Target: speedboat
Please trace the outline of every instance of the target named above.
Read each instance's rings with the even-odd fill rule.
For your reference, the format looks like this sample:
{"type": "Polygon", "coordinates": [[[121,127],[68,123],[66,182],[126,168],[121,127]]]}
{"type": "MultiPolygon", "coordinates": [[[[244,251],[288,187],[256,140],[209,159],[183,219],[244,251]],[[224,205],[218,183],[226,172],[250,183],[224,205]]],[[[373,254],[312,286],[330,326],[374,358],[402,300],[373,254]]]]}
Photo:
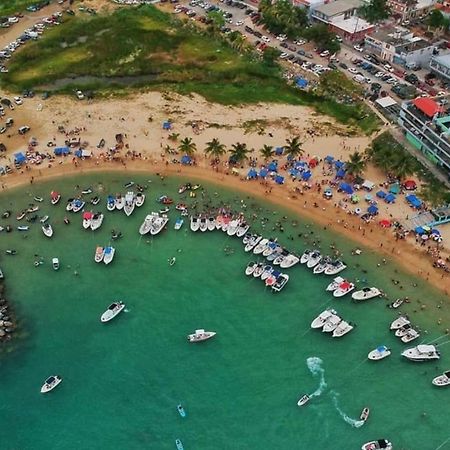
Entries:
{"type": "Polygon", "coordinates": [[[116,301],[118,302],[113,302],[101,316],[101,319],[100,317],[101,322],[106,322],[110,321],[115,317],[125,308],[125,304],[121,301],[116,301]]]}
{"type": "Polygon", "coordinates": [[[273,270],[272,266],[268,265],[267,265],[263,267],[263,271],[261,275],[261,280],[264,281],[272,274],[273,270]]]}
{"type": "Polygon", "coordinates": [[[178,404],[177,407],[177,411],[179,412],[180,416],[184,418],[186,417],[186,413],[185,410],[181,404],[178,404]]]}
{"type": "Polygon", "coordinates": [[[53,257],[55,258],[52,258],[52,266],[55,271],[59,270],[60,265],[59,260],[57,257],[53,257]]]}
{"type": "Polygon", "coordinates": [[[264,269],[263,263],[258,263],[255,268],[253,272],[253,277],[257,278],[261,277],[262,273],[263,273],[264,269]]]}
{"type": "Polygon", "coordinates": [[[253,235],[249,240],[246,245],[244,249],[245,252],[249,252],[253,250],[257,244],[261,241],[262,237],[261,235],[253,235]]]}
{"type": "Polygon", "coordinates": [[[116,196],[115,203],[115,207],[117,210],[121,210],[123,209],[125,204],[125,201],[124,196],[123,198],[121,194],[119,194],[116,196]]]}
{"type": "Polygon", "coordinates": [[[284,249],[279,245],[278,244],[269,255],[268,257],[267,255],[267,261],[273,262],[274,261],[283,253],[284,249]]]}
{"type": "Polygon", "coordinates": [[[300,259],[300,263],[303,264],[307,263],[313,251],[309,249],[306,249],[302,255],[300,259]]]}
{"type": "Polygon", "coordinates": [[[187,185],[181,185],[178,190],[178,193],[181,194],[185,192],[188,188],[187,185]]]}
{"type": "Polygon", "coordinates": [[[83,219],[82,224],[84,229],[88,229],[91,227],[91,223],[93,215],[93,213],[89,211],[85,212],[84,211],[82,218],[83,219]]]}
{"type": "Polygon", "coordinates": [[[356,301],[364,301],[381,295],[381,293],[379,289],[375,287],[368,288],[366,287],[361,290],[357,291],[352,294],[352,299],[356,301]]]}
{"type": "Polygon", "coordinates": [[[205,217],[201,217],[203,218],[200,218],[200,223],[199,228],[201,232],[204,232],[208,230],[208,226],[207,219],[205,217]]]}
{"type": "Polygon", "coordinates": [[[390,328],[392,330],[396,330],[406,325],[411,323],[408,318],[407,316],[401,315],[391,323],[390,328]]]}
{"type": "Polygon", "coordinates": [[[115,252],[115,248],[111,246],[107,246],[104,251],[104,256],[103,263],[107,265],[111,263],[114,257],[115,252]]]}
{"type": "Polygon", "coordinates": [[[322,257],[321,253],[319,251],[315,251],[311,253],[307,262],[307,264],[306,262],[308,268],[312,268],[316,266],[320,261],[322,257]]]}
{"type": "Polygon", "coordinates": [[[400,354],[411,361],[420,362],[435,360],[438,360],[440,357],[440,353],[434,345],[426,344],[420,344],[415,347],[405,350],[400,354]]]}
{"type": "Polygon", "coordinates": [[[370,409],[368,407],[364,407],[360,415],[360,420],[363,420],[361,421],[366,422],[370,414],[370,409]]]}
{"type": "Polygon", "coordinates": [[[49,217],[50,216],[46,215],[44,216],[40,219],[40,223],[44,224],[49,218],[49,217]]]}
{"type": "Polygon", "coordinates": [[[391,308],[396,309],[400,307],[405,301],[405,299],[403,298],[399,298],[394,301],[394,302],[389,305],[387,305],[391,308]]]}
{"type": "Polygon", "coordinates": [[[73,205],[74,199],[68,199],[66,206],[66,211],[72,211],[73,209],[73,205]]]}
{"type": "Polygon", "coordinates": [[[401,337],[401,341],[404,343],[408,343],[420,337],[420,333],[416,330],[412,328],[408,331],[401,337]]]}
{"type": "Polygon", "coordinates": [[[115,198],[111,195],[110,194],[107,198],[107,210],[109,211],[113,211],[116,207],[116,202],[115,198]]]}
{"type": "Polygon", "coordinates": [[[82,209],[85,205],[85,201],[84,201],[80,199],[76,199],[73,201],[72,208],[72,212],[76,213],[82,210],[82,209]]]}
{"type": "Polygon", "coordinates": [[[202,329],[195,330],[195,333],[187,335],[187,339],[192,343],[201,342],[209,339],[215,336],[217,332],[206,331],[203,329],[202,329]]]}
{"type": "Polygon", "coordinates": [[[153,219],[152,224],[150,230],[150,234],[152,235],[156,235],[160,233],[168,222],[169,220],[168,216],[163,214],[163,215],[159,216],[159,215],[153,219]]]}
{"type": "Polygon", "coordinates": [[[52,205],[56,205],[60,200],[61,199],[61,195],[57,192],[56,191],[52,191],[50,195],[51,198],[50,199],[52,205]]]}
{"type": "Polygon", "coordinates": [[[95,262],[98,263],[102,262],[102,261],[104,257],[104,248],[100,246],[97,246],[96,249],[94,259],[95,262]]]}
{"type": "Polygon", "coordinates": [[[98,229],[102,224],[104,218],[104,214],[100,213],[97,213],[93,215],[90,226],[92,231],[94,231],[98,229]]]}
{"type": "Polygon", "coordinates": [[[274,250],[280,245],[275,241],[277,240],[269,240],[269,242],[266,248],[263,252],[262,255],[263,257],[267,257],[274,252],[274,250]]]}
{"type": "Polygon", "coordinates": [[[250,262],[249,262],[245,270],[245,274],[248,276],[252,275],[255,269],[258,264],[258,263],[255,262],[254,261],[250,262]]]}
{"type": "Polygon", "coordinates": [[[176,439],[175,442],[175,443],[177,450],[184,450],[184,447],[180,439],[176,439]]]}
{"type": "Polygon", "coordinates": [[[289,280],[289,275],[282,273],[276,278],[275,282],[272,286],[272,290],[276,292],[278,292],[282,290],[285,286],[289,280]]]}
{"type": "Polygon", "coordinates": [[[325,275],[335,275],[339,273],[344,270],[347,267],[342,261],[339,260],[329,263],[328,267],[324,270],[325,275]]]}
{"type": "Polygon", "coordinates": [[[21,213],[16,216],[16,219],[19,221],[23,219],[26,215],[26,211],[22,211],[21,213]]]}
{"type": "Polygon", "coordinates": [[[291,253],[290,253],[281,261],[280,266],[280,268],[288,268],[292,267],[298,263],[299,263],[300,259],[299,257],[291,253]]]}
{"type": "Polygon", "coordinates": [[[432,384],[439,387],[446,386],[450,385],[450,371],[446,371],[441,375],[436,377],[432,380],[432,384]]]}
{"type": "Polygon", "coordinates": [[[36,196],[35,195],[34,200],[38,202],[42,202],[43,200],[43,198],[38,196],[36,196]]]}
{"type": "Polygon", "coordinates": [[[29,226],[25,225],[27,226],[24,225],[22,226],[18,226],[17,229],[19,231],[27,231],[29,230],[29,226]]]}
{"type": "Polygon", "coordinates": [[[42,226],[42,230],[45,236],[51,238],[53,235],[53,229],[51,225],[47,223],[44,223],[42,226]]]}
{"type": "Polygon", "coordinates": [[[142,235],[144,235],[148,233],[149,232],[152,225],[153,219],[158,216],[157,215],[156,213],[152,213],[152,214],[147,215],[144,220],[139,229],[139,233],[142,235]]]}
{"type": "Polygon", "coordinates": [[[271,287],[275,284],[279,275],[282,273],[276,270],[273,270],[271,274],[266,278],[265,283],[266,286],[271,287]]]}
{"type": "Polygon", "coordinates": [[[333,332],[342,320],[340,316],[336,314],[332,314],[325,322],[322,328],[322,332],[333,332]]]}
{"type": "Polygon", "coordinates": [[[166,208],[163,208],[158,211],[160,215],[168,213],[170,210],[170,208],[168,207],[164,207],[166,208]]]}
{"type": "Polygon", "coordinates": [[[236,231],[236,236],[239,238],[243,237],[248,231],[250,227],[245,221],[241,221],[241,222],[236,231]]]}
{"type": "Polygon", "coordinates": [[[391,350],[382,344],[381,346],[379,346],[375,349],[370,352],[369,351],[368,358],[369,360],[376,361],[383,359],[391,355],[391,350]]]}
{"type": "Polygon", "coordinates": [[[310,399],[309,395],[305,394],[298,400],[297,404],[298,406],[302,406],[306,404],[310,399]]]}
{"type": "Polygon", "coordinates": [[[345,280],[344,278],[337,276],[339,277],[334,278],[334,280],[327,286],[326,291],[335,291],[345,280]]]}
{"type": "Polygon", "coordinates": [[[157,200],[157,202],[161,203],[165,205],[169,205],[173,203],[173,199],[169,197],[166,195],[161,195],[157,200]]]}
{"type": "Polygon", "coordinates": [[[26,212],[31,214],[38,211],[39,209],[40,208],[36,205],[32,205],[32,203],[29,208],[26,211],[26,212]]]}
{"type": "Polygon", "coordinates": [[[324,272],[330,262],[330,258],[328,257],[322,257],[318,264],[313,268],[313,273],[316,274],[320,274],[324,272]]]}
{"type": "Polygon", "coordinates": [[[339,285],[337,289],[333,291],[333,296],[337,298],[341,297],[347,294],[352,291],[355,287],[355,285],[354,284],[347,281],[344,281],[339,285]]]}
{"type": "Polygon", "coordinates": [[[45,381],[41,388],[40,392],[43,393],[47,393],[51,391],[62,382],[62,378],[60,376],[56,375],[55,376],[51,376],[45,380],[45,381]]]}
{"type": "Polygon", "coordinates": [[[135,183],[134,181],[130,181],[124,184],[125,189],[126,188],[129,188],[133,186],[135,183]]]}
{"type": "Polygon", "coordinates": [[[195,232],[199,230],[200,224],[199,218],[195,216],[191,216],[190,229],[195,232]]]}
{"type": "Polygon", "coordinates": [[[216,225],[214,217],[209,217],[207,220],[207,227],[208,231],[214,231],[216,229],[216,225]]]}
{"type": "Polygon", "coordinates": [[[255,254],[259,254],[263,253],[269,242],[269,239],[264,238],[263,240],[262,238],[253,250],[254,255],[255,254]]]}
{"type": "Polygon", "coordinates": [[[135,199],[134,192],[130,191],[125,195],[125,198],[124,211],[127,216],[130,216],[134,210],[135,206],[135,199]]]}
{"type": "Polygon", "coordinates": [[[177,203],[175,206],[175,208],[176,210],[181,212],[187,210],[187,205],[184,203],[177,203]]]}
{"type": "Polygon", "coordinates": [[[230,221],[230,222],[227,229],[227,235],[229,236],[233,236],[236,234],[238,227],[240,223],[239,219],[234,219],[230,221]]]}
{"type": "Polygon", "coordinates": [[[84,189],[80,192],[84,195],[87,195],[92,193],[93,191],[91,187],[84,189]]]}
{"type": "Polygon", "coordinates": [[[281,265],[281,264],[284,260],[289,254],[290,253],[286,250],[282,249],[282,250],[278,255],[273,261],[273,264],[276,265],[281,265]]]}
{"type": "Polygon", "coordinates": [[[135,201],[135,205],[136,207],[140,207],[144,204],[145,198],[145,194],[141,193],[143,192],[139,192],[136,194],[135,201]]]}
{"type": "Polygon", "coordinates": [[[334,330],[332,336],[333,337],[341,337],[350,332],[354,327],[353,325],[349,323],[344,320],[342,320],[334,330]]]}
{"type": "Polygon", "coordinates": [[[174,229],[176,230],[180,230],[184,222],[183,218],[179,217],[181,218],[177,218],[176,223],[175,221],[174,229]]]}
{"type": "Polygon", "coordinates": [[[324,324],[332,315],[336,315],[337,313],[335,310],[331,309],[327,309],[322,312],[312,321],[311,326],[312,329],[317,329],[322,328],[324,324]]]}
{"type": "Polygon", "coordinates": [[[395,336],[397,337],[401,337],[407,334],[412,328],[411,324],[405,324],[405,325],[399,328],[395,331],[395,336]]]}
{"type": "Polygon", "coordinates": [[[242,241],[244,245],[246,245],[252,237],[252,234],[250,233],[246,233],[243,238],[242,241]]]}
{"type": "Polygon", "coordinates": [[[393,448],[392,443],[385,439],[378,439],[380,440],[371,441],[364,444],[361,448],[361,450],[379,450],[383,449],[384,450],[392,450],[393,448]]]}
{"type": "Polygon", "coordinates": [[[99,196],[94,196],[96,197],[91,198],[90,203],[95,206],[96,205],[101,201],[99,200],[101,200],[99,196]]]}

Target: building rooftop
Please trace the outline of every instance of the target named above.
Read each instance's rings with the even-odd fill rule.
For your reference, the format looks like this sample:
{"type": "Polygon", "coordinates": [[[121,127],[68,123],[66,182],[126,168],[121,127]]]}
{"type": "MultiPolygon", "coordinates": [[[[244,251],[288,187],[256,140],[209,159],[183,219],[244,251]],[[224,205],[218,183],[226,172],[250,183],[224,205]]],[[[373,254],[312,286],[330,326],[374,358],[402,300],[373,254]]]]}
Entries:
{"type": "Polygon", "coordinates": [[[438,112],[442,110],[442,108],[437,102],[432,99],[428,97],[419,97],[413,100],[413,105],[417,108],[427,116],[431,118],[432,117],[438,112]]]}
{"type": "Polygon", "coordinates": [[[352,16],[346,19],[341,16],[332,19],[331,23],[334,26],[345,31],[346,32],[351,34],[367,30],[372,28],[375,26],[364,20],[356,16],[352,16]]]}
{"type": "Polygon", "coordinates": [[[439,64],[448,68],[450,68],[450,53],[445,55],[433,57],[433,60],[437,62],[439,64]]]}
{"type": "Polygon", "coordinates": [[[358,8],[363,4],[362,0],[337,0],[329,3],[314,7],[314,11],[320,12],[322,14],[329,17],[342,14],[348,11],[353,9],[358,8]]]}

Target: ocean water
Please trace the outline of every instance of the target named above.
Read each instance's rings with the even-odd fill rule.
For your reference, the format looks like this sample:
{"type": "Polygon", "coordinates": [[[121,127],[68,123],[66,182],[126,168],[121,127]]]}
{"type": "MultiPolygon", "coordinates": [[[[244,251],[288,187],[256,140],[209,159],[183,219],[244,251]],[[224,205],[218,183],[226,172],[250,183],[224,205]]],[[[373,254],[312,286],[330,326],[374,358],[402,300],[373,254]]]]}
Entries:
{"type": "Polygon", "coordinates": [[[270,204],[209,185],[194,198],[177,194],[177,185],[190,180],[139,175],[97,174],[24,187],[0,196],[0,211],[11,208],[15,216],[0,223],[17,226],[16,213],[30,204],[36,194],[44,197],[39,215],[49,214],[55,233],[51,241],[42,235],[39,223],[32,224],[29,232],[0,233],[0,265],[6,276],[6,295],[13,305],[18,319],[17,337],[1,347],[0,422],[3,428],[0,450],[64,449],[175,449],[175,439],[181,439],[186,450],[271,449],[344,450],[359,449],[365,441],[389,437],[396,450],[450,449],[448,414],[450,390],[433,388],[431,378],[450,368],[450,339],[441,330],[450,327],[447,299],[424,283],[401,272],[391,263],[377,267],[382,257],[363,248],[361,257],[349,254],[356,245],[270,204]],[[336,300],[324,290],[331,278],[314,274],[300,264],[288,270],[290,281],[281,293],[274,295],[262,282],[244,275],[245,265],[255,257],[244,252],[240,240],[221,233],[191,233],[187,221],[179,232],[172,229],[178,214],[172,206],[168,228],[155,238],[139,236],[138,229],[146,214],[161,207],[155,200],[163,193],[202,209],[225,203],[245,212],[255,230],[261,231],[300,253],[315,242],[326,252],[332,242],[342,251],[349,266],[344,275],[384,289],[391,300],[408,294],[413,301],[404,309],[425,332],[414,344],[436,340],[442,353],[441,361],[415,364],[402,359],[400,353],[405,346],[389,332],[389,325],[398,313],[385,307],[385,301],[377,299],[356,305],[347,298],[336,300]],[[104,210],[107,193],[126,192],[124,183],[130,179],[148,186],[146,203],[128,219],[123,212],[107,212],[102,228],[95,232],[82,230],[81,214],[65,213],[65,200],[89,185],[103,200],[93,211],[104,210]],[[339,340],[309,327],[312,319],[327,307],[334,307],[344,318],[358,324],[354,330],[339,340]],[[112,229],[121,231],[124,237],[114,243],[117,252],[111,265],[93,263],[95,246],[109,244],[112,229]],[[115,298],[126,302],[126,311],[109,324],[100,323],[99,316],[115,298]],[[188,344],[185,336],[198,328],[217,331],[216,338],[198,345],[188,344]],[[368,362],[366,353],[382,343],[392,348],[392,356],[378,363],[368,362]],[[38,392],[46,376],[61,374],[64,383],[46,396],[38,392]],[[64,196],[59,206],[50,206],[49,192],[57,188],[64,196]],[[362,427],[358,417],[366,405],[372,410],[368,420],[362,427]],[[307,405],[299,409],[296,402],[305,392],[313,396],[307,405]],[[50,265],[52,256],[60,257],[61,267],[56,273],[50,265]],[[182,403],[188,415],[183,420],[176,410],[177,403],[182,403]],[[17,256],[5,256],[6,248],[17,249],[17,256]],[[37,255],[45,262],[38,267],[33,266],[37,255]],[[72,220],[69,226],[62,223],[65,214],[72,220]],[[428,306],[421,312],[419,300],[428,306]],[[175,255],[176,265],[167,263],[175,255]]]}

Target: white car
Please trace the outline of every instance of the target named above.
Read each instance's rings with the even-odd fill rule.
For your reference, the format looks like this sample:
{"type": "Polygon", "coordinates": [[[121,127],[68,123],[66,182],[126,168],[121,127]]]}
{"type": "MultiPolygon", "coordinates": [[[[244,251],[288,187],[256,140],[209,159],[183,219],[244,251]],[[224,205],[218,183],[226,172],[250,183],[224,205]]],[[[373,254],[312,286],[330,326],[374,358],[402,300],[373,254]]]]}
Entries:
{"type": "Polygon", "coordinates": [[[304,40],[300,39],[293,42],[293,43],[297,45],[303,45],[307,42],[304,40]]]}
{"type": "Polygon", "coordinates": [[[395,70],[388,64],[386,64],[382,67],[384,67],[384,69],[390,72],[392,72],[395,70]]]}
{"type": "Polygon", "coordinates": [[[270,41],[270,37],[269,39],[268,37],[263,35],[261,38],[262,40],[263,41],[267,43],[271,42],[270,41]]]}
{"type": "Polygon", "coordinates": [[[276,39],[282,42],[286,40],[287,38],[287,36],[283,34],[276,36],[276,39]]]}
{"type": "Polygon", "coordinates": [[[328,50],[326,50],[320,53],[321,58],[322,57],[326,57],[330,54],[328,50]]]}
{"type": "Polygon", "coordinates": [[[8,20],[9,23],[15,23],[19,22],[19,19],[16,17],[9,17],[8,20]]]}
{"type": "Polygon", "coordinates": [[[386,81],[389,84],[393,84],[397,83],[397,79],[392,77],[390,78],[386,81]]]}
{"type": "Polygon", "coordinates": [[[358,72],[358,70],[356,68],[350,67],[349,66],[348,71],[353,74],[357,74],[358,72]]]}
{"type": "Polygon", "coordinates": [[[242,24],[245,23],[241,20],[237,21],[235,25],[238,26],[244,25],[242,24]]]}
{"type": "Polygon", "coordinates": [[[380,71],[378,72],[374,75],[376,78],[380,78],[385,75],[385,73],[380,71]]]}
{"type": "Polygon", "coordinates": [[[84,99],[84,95],[82,91],[78,90],[76,92],[76,96],[79,100],[83,100],[84,99]]]}
{"type": "Polygon", "coordinates": [[[445,91],[441,91],[437,93],[437,96],[444,96],[448,94],[445,92],[445,91]]]}
{"type": "Polygon", "coordinates": [[[22,105],[23,103],[22,99],[18,96],[14,97],[14,102],[18,105],[22,105]]]}
{"type": "Polygon", "coordinates": [[[357,45],[356,44],[353,48],[357,51],[359,52],[363,52],[364,50],[361,46],[357,45]]]}
{"type": "Polygon", "coordinates": [[[289,55],[288,53],[284,52],[282,54],[281,52],[280,59],[284,59],[288,57],[289,55]]]}

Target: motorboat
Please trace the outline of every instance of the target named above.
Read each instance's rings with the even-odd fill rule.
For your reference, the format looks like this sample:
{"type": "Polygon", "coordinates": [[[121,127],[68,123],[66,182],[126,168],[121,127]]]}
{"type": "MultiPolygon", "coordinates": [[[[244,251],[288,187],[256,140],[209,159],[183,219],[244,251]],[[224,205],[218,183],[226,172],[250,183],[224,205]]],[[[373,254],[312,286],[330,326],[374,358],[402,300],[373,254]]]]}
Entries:
{"type": "Polygon", "coordinates": [[[273,251],[267,257],[267,261],[273,262],[283,253],[284,249],[279,245],[277,245],[273,251]]]}
{"type": "Polygon", "coordinates": [[[169,219],[167,215],[163,214],[164,215],[159,215],[153,219],[152,224],[150,230],[150,234],[152,235],[156,235],[160,233],[164,228],[167,223],[168,223],[169,219]]]}
{"type": "Polygon", "coordinates": [[[337,289],[333,291],[333,296],[337,298],[342,297],[349,293],[350,292],[355,288],[354,284],[345,280],[339,285],[337,289]]]}
{"type": "Polygon", "coordinates": [[[200,219],[200,223],[199,228],[201,232],[204,232],[208,230],[208,226],[207,219],[205,217],[201,217],[200,219]]]}
{"type": "Polygon", "coordinates": [[[328,265],[331,261],[332,260],[328,257],[322,257],[319,262],[319,263],[314,266],[313,271],[314,274],[319,274],[323,273],[328,266],[328,265]]]}
{"type": "Polygon", "coordinates": [[[26,212],[31,214],[38,211],[39,210],[39,206],[35,205],[33,205],[31,204],[29,208],[26,211],[26,212]]]}
{"type": "Polygon", "coordinates": [[[11,212],[10,210],[6,210],[2,213],[1,217],[5,219],[9,218],[11,216],[11,212]]]}
{"type": "Polygon", "coordinates": [[[208,231],[214,231],[216,228],[215,218],[213,217],[209,217],[207,220],[207,227],[208,231]]]}
{"type": "Polygon", "coordinates": [[[352,299],[356,301],[364,301],[381,295],[381,293],[379,289],[375,287],[371,287],[371,288],[366,287],[361,290],[357,291],[352,294],[352,299]]]}
{"type": "Polygon", "coordinates": [[[366,422],[370,414],[370,409],[368,407],[364,407],[360,415],[360,420],[363,420],[361,421],[366,422]]]}
{"type": "Polygon", "coordinates": [[[170,209],[169,207],[164,207],[166,208],[163,208],[158,211],[160,215],[161,214],[162,215],[167,213],[171,210],[170,209]]]}
{"type": "Polygon", "coordinates": [[[17,215],[16,218],[19,221],[23,219],[26,215],[26,211],[23,211],[17,215]]]}
{"type": "Polygon", "coordinates": [[[44,224],[49,218],[49,217],[50,216],[47,215],[43,216],[40,220],[39,219],[40,223],[44,224]]]}
{"type": "Polygon", "coordinates": [[[432,384],[436,386],[441,387],[450,385],[450,371],[446,371],[441,375],[436,377],[432,380],[432,384]]]}
{"type": "Polygon", "coordinates": [[[4,274],[1,268],[0,269],[0,279],[3,280],[4,278],[4,274]]]}
{"type": "Polygon", "coordinates": [[[109,211],[113,211],[116,207],[116,201],[114,197],[110,195],[107,198],[107,210],[109,211]]]}
{"type": "Polygon", "coordinates": [[[92,231],[94,231],[101,227],[102,224],[104,219],[104,214],[102,213],[97,213],[93,215],[90,226],[92,231]]]}
{"type": "Polygon", "coordinates": [[[76,199],[73,201],[72,212],[76,213],[82,210],[85,205],[85,201],[84,201],[80,199],[76,199]]]}
{"type": "Polygon", "coordinates": [[[51,225],[47,223],[44,223],[41,228],[45,236],[51,238],[53,235],[53,229],[51,225]]]}
{"type": "Polygon", "coordinates": [[[115,252],[115,248],[111,246],[107,246],[104,251],[104,255],[103,262],[107,265],[111,263],[114,257],[115,252]]]}
{"type": "Polygon", "coordinates": [[[27,231],[29,230],[29,226],[25,225],[21,226],[18,226],[17,229],[19,231],[27,231]]]}
{"type": "Polygon", "coordinates": [[[40,392],[43,393],[47,393],[51,391],[55,388],[62,382],[62,378],[58,375],[54,375],[47,378],[41,388],[40,392]]]}
{"type": "Polygon", "coordinates": [[[264,270],[264,266],[263,263],[258,263],[254,269],[253,273],[253,277],[258,278],[260,278],[264,270]]]}
{"type": "Polygon", "coordinates": [[[333,331],[332,337],[341,337],[350,332],[354,327],[353,325],[344,320],[343,319],[333,331]]]}
{"type": "Polygon", "coordinates": [[[261,278],[262,281],[264,281],[270,276],[273,271],[273,270],[272,266],[268,265],[267,265],[263,267],[263,271],[260,278],[261,278]]]}
{"type": "Polygon", "coordinates": [[[340,316],[336,314],[332,314],[325,322],[322,328],[322,332],[330,332],[334,331],[342,320],[340,316]]]}
{"type": "Polygon", "coordinates": [[[339,277],[334,278],[332,282],[326,287],[326,291],[335,291],[345,280],[344,278],[337,276],[339,277]]]}
{"type": "Polygon", "coordinates": [[[190,227],[191,230],[195,232],[199,230],[200,224],[199,218],[195,216],[191,216],[190,227]]]}
{"type": "Polygon", "coordinates": [[[91,222],[93,217],[93,213],[90,211],[86,211],[88,212],[84,212],[82,218],[82,225],[84,229],[89,229],[91,226],[91,222]]]}
{"type": "Polygon", "coordinates": [[[125,189],[126,188],[129,188],[133,186],[134,186],[135,182],[134,181],[130,181],[124,184],[125,189]]]}
{"type": "Polygon", "coordinates": [[[401,341],[404,343],[408,343],[420,337],[420,333],[416,330],[412,328],[408,331],[401,337],[401,341]]]}
{"type": "Polygon", "coordinates": [[[179,217],[181,218],[177,218],[175,223],[174,228],[176,230],[180,230],[183,225],[184,221],[183,218],[179,217]]]}
{"type": "Polygon", "coordinates": [[[188,188],[187,185],[181,185],[178,190],[178,193],[181,194],[185,192],[188,188]]]}
{"type": "Polygon", "coordinates": [[[246,245],[244,249],[245,252],[249,252],[253,250],[259,243],[261,241],[262,237],[261,235],[253,235],[252,238],[250,238],[246,245]]]}
{"type": "Polygon", "coordinates": [[[175,206],[175,208],[176,210],[181,212],[187,210],[187,205],[184,203],[177,203],[175,206]]]}
{"type": "Polygon", "coordinates": [[[379,346],[375,349],[369,352],[368,357],[369,360],[376,361],[383,359],[391,355],[391,350],[387,347],[383,345],[379,346]]]}
{"type": "Polygon", "coordinates": [[[52,205],[56,205],[60,200],[61,199],[61,195],[57,192],[55,191],[51,191],[50,196],[50,200],[52,205]]]}
{"type": "Polygon", "coordinates": [[[166,195],[161,195],[157,200],[157,202],[161,203],[165,205],[169,205],[173,203],[173,199],[169,197],[166,195]]]}
{"type": "Polygon", "coordinates": [[[380,440],[371,441],[364,444],[361,448],[361,450],[392,450],[393,448],[392,443],[385,439],[378,439],[380,440]]]}
{"type": "Polygon", "coordinates": [[[406,325],[411,323],[406,315],[401,315],[391,323],[390,328],[390,330],[396,330],[406,325]]]}
{"type": "Polygon", "coordinates": [[[395,336],[397,337],[401,337],[407,334],[412,328],[411,324],[405,324],[405,325],[399,328],[395,331],[395,336]]]}
{"type": "Polygon", "coordinates": [[[248,231],[250,227],[245,221],[241,221],[236,231],[236,236],[239,238],[243,237],[248,231]]]}
{"type": "Polygon", "coordinates": [[[282,273],[276,270],[273,270],[271,274],[266,278],[265,283],[266,286],[271,287],[275,284],[279,275],[282,273]]]}
{"type": "Polygon", "coordinates": [[[125,201],[124,208],[123,208],[126,215],[129,216],[133,213],[135,206],[135,199],[134,192],[130,191],[125,195],[125,201]]]}
{"type": "Polygon", "coordinates": [[[206,331],[203,329],[196,329],[194,334],[189,334],[187,337],[188,341],[192,343],[201,342],[210,339],[216,335],[216,332],[206,331]]]}
{"type": "Polygon", "coordinates": [[[322,312],[312,321],[311,326],[312,329],[317,329],[322,328],[325,323],[332,315],[336,315],[337,313],[335,310],[331,309],[327,309],[322,312]]]}
{"type": "Polygon", "coordinates": [[[73,205],[74,199],[68,199],[66,206],[66,211],[71,212],[73,209],[73,205]]]}
{"type": "Polygon", "coordinates": [[[298,400],[297,404],[298,406],[302,406],[306,404],[310,399],[310,396],[306,394],[305,394],[298,400]]]}
{"type": "Polygon", "coordinates": [[[274,260],[273,259],[273,264],[276,265],[281,265],[281,264],[286,258],[289,254],[289,253],[287,250],[283,249],[282,250],[274,260]]]}
{"type": "Polygon", "coordinates": [[[306,264],[308,268],[312,268],[316,266],[320,261],[322,257],[321,253],[318,251],[313,251],[310,255],[308,260],[306,264]]]}
{"type": "Polygon", "coordinates": [[[223,225],[224,221],[223,220],[223,216],[220,214],[216,216],[215,222],[216,230],[222,230],[223,225]]]}
{"type": "Polygon", "coordinates": [[[255,254],[259,254],[263,253],[269,242],[269,239],[265,238],[263,239],[261,239],[258,244],[254,247],[253,252],[255,254]]]}
{"type": "Polygon", "coordinates": [[[102,262],[102,261],[104,257],[104,248],[100,246],[97,246],[96,249],[94,259],[95,262],[98,263],[102,262]]]}
{"type": "Polygon", "coordinates": [[[135,201],[135,205],[136,207],[140,207],[144,204],[145,200],[145,194],[141,193],[143,192],[139,192],[136,194],[135,201]]]}
{"type": "Polygon", "coordinates": [[[274,251],[279,245],[276,240],[269,240],[269,242],[266,248],[263,252],[262,255],[263,257],[267,257],[274,252],[274,251]]]}
{"type": "Polygon", "coordinates": [[[282,260],[280,264],[280,268],[288,268],[292,267],[298,263],[299,263],[300,259],[299,257],[291,253],[290,253],[282,260]]]}
{"type": "Polygon", "coordinates": [[[405,299],[403,298],[399,298],[394,301],[394,302],[389,305],[387,305],[391,308],[396,309],[400,307],[405,301],[405,299]]]}
{"type": "Polygon", "coordinates": [[[100,198],[99,196],[93,196],[95,197],[91,198],[90,203],[95,206],[99,203],[101,199],[100,198]]]}
{"type": "Polygon", "coordinates": [[[38,196],[35,196],[34,199],[36,202],[42,202],[43,200],[43,198],[38,196]]]}
{"type": "Polygon", "coordinates": [[[139,233],[142,235],[149,233],[154,218],[157,217],[157,213],[151,213],[153,214],[148,214],[145,218],[139,229],[139,233]]]}
{"type": "Polygon", "coordinates": [[[59,270],[60,265],[59,260],[57,257],[53,257],[55,258],[52,258],[52,266],[55,271],[59,270]]]}
{"type": "Polygon", "coordinates": [[[300,263],[303,264],[307,263],[310,257],[313,252],[312,250],[308,249],[306,249],[302,255],[300,259],[300,263]]]}
{"type": "Polygon", "coordinates": [[[102,321],[100,322],[108,322],[112,320],[115,317],[125,308],[125,304],[121,301],[116,301],[118,302],[113,302],[101,316],[100,320],[102,321]]]}
{"type": "Polygon", "coordinates": [[[339,273],[344,270],[347,267],[342,261],[338,260],[328,264],[328,267],[324,270],[325,275],[335,275],[339,273]]]}
{"type": "Polygon", "coordinates": [[[180,439],[176,439],[175,442],[175,443],[177,450],[184,450],[184,447],[180,439]]]}
{"type": "Polygon", "coordinates": [[[124,197],[120,194],[119,193],[116,197],[115,202],[115,207],[117,210],[121,210],[123,209],[125,205],[125,201],[124,197]]]}
{"type": "Polygon", "coordinates": [[[181,215],[182,217],[186,217],[190,214],[189,213],[187,209],[183,209],[185,210],[181,211],[181,215]]]}
{"type": "Polygon", "coordinates": [[[84,189],[80,192],[84,195],[87,195],[92,193],[93,191],[91,187],[84,189]]]}
{"type": "Polygon", "coordinates": [[[250,233],[246,233],[242,239],[243,244],[246,245],[252,237],[252,234],[250,233]]]}
{"type": "Polygon", "coordinates": [[[181,417],[184,418],[186,417],[186,413],[185,410],[181,404],[178,404],[177,406],[177,410],[181,417]]]}
{"type": "Polygon", "coordinates": [[[248,263],[245,270],[245,274],[248,276],[252,275],[255,269],[258,264],[258,263],[253,261],[248,263]]]}
{"type": "Polygon", "coordinates": [[[220,227],[223,232],[227,232],[229,225],[231,221],[231,218],[228,216],[222,216],[222,220],[221,227],[220,227]]]}
{"type": "Polygon", "coordinates": [[[234,219],[230,221],[230,222],[227,229],[227,235],[230,236],[234,236],[236,233],[241,220],[237,219],[234,219]]]}
{"type": "Polygon", "coordinates": [[[281,273],[281,274],[277,276],[277,277],[274,284],[272,286],[272,290],[276,292],[278,292],[282,290],[285,286],[289,280],[289,275],[287,274],[281,273]]]}
{"type": "Polygon", "coordinates": [[[405,350],[400,354],[411,361],[420,362],[435,360],[438,360],[440,357],[440,353],[434,345],[426,344],[420,344],[415,347],[405,350]]]}

